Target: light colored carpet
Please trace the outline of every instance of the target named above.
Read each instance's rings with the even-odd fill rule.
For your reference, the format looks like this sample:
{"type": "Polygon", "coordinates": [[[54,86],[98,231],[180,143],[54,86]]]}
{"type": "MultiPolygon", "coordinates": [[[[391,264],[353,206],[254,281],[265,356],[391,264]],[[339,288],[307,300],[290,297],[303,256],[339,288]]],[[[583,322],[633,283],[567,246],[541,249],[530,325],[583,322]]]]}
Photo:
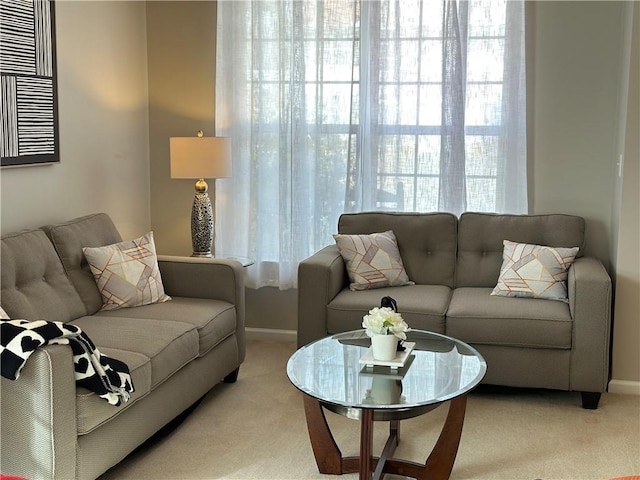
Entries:
{"type": "MultiPolygon", "coordinates": [[[[130,479],[355,479],[357,473],[338,477],[318,474],[308,438],[301,395],[288,381],[285,370],[286,362],[295,349],[294,344],[252,339],[247,346],[247,359],[241,368],[238,383],[218,385],[182,424],[157,442],[138,451],[102,476],[101,480],[130,479]]],[[[482,386],[470,395],[461,443],[451,479],[544,479],[560,479],[601,480],[640,473],[640,397],[604,394],[598,410],[581,409],[579,393],[491,388],[482,386]]],[[[447,410],[446,405],[422,416],[401,423],[401,443],[396,451],[397,457],[423,462],[437,438],[447,410]]],[[[359,422],[327,412],[327,417],[343,455],[357,455],[359,442],[359,422]]],[[[386,437],[387,423],[376,423],[374,434],[376,451],[380,451],[386,437]]],[[[388,480],[399,477],[387,475],[388,480]]]]}

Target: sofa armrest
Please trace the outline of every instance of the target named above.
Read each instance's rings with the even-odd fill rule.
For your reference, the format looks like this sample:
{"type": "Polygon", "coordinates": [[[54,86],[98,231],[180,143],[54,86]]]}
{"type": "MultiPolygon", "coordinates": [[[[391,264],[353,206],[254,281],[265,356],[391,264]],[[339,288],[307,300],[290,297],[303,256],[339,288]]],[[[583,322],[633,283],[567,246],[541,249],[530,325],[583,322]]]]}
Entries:
{"type": "Polygon", "coordinates": [[[71,348],[67,345],[51,345],[37,350],[30,356],[17,380],[0,379],[1,419],[0,465],[2,465],[2,473],[33,479],[76,478],[76,445],[77,439],[76,406],[76,389],[71,348]]]}
{"type": "Polygon", "coordinates": [[[582,257],[576,259],[568,273],[568,293],[570,309],[573,320],[573,332],[572,345],[570,389],[575,391],[592,392],[602,392],[606,391],[609,378],[609,361],[612,297],[612,283],[610,277],[600,260],[592,257],[582,257]]]}
{"type": "Polygon", "coordinates": [[[170,296],[198,298],[206,298],[222,300],[234,305],[236,309],[236,335],[238,339],[238,346],[241,352],[241,358],[244,358],[245,341],[245,273],[240,262],[233,260],[213,258],[158,255],[158,263],[165,292],[170,296]]]}
{"type": "Polygon", "coordinates": [[[298,320],[297,341],[299,347],[324,337],[328,334],[327,327],[327,306],[339,292],[347,286],[347,279],[345,263],[336,245],[329,245],[300,263],[298,269],[298,320]]]}

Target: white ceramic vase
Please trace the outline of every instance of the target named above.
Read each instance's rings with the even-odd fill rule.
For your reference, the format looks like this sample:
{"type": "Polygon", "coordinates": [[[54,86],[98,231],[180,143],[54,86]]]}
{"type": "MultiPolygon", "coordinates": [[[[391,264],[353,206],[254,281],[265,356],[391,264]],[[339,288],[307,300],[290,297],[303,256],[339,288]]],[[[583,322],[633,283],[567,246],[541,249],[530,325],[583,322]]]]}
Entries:
{"type": "Polygon", "coordinates": [[[396,357],[397,351],[398,338],[394,335],[390,334],[388,335],[375,335],[371,337],[372,353],[375,360],[382,361],[391,361],[396,357]]]}

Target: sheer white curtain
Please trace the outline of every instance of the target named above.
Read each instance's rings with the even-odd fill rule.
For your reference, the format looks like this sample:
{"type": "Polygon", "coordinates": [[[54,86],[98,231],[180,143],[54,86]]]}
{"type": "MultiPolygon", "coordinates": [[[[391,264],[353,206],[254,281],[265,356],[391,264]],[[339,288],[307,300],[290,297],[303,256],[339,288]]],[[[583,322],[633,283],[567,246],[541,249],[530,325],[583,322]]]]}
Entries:
{"type": "Polygon", "coordinates": [[[248,270],[251,287],[276,286],[284,289],[296,286],[297,263],[331,242],[341,212],[369,210],[446,211],[459,214],[466,210],[519,213],[527,212],[526,169],[524,24],[524,3],[510,0],[443,1],[375,1],[335,0],[319,1],[218,1],[216,108],[216,134],[233,138],[233,177],[216,182],[216,250],[219,254],[249,256],[257,262],[248,270]]]}

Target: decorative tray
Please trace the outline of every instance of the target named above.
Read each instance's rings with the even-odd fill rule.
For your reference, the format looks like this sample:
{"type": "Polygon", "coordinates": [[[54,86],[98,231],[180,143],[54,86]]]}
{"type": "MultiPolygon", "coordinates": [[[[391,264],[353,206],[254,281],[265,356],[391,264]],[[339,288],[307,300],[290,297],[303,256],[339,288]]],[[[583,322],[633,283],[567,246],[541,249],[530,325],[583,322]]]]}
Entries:
{"type": "Polygon", "coordinates": [[[393,369],[402,368],[405,364],[415,346],[415,342],[406,342],[406,341],[401,344],[405,347],[405,351],[398,351],[395,358],[387,361],[377,360],[373,357],[372,347],[369,347],[359,360],[359,363],[368,366],[387,366],[393,369]]]}

